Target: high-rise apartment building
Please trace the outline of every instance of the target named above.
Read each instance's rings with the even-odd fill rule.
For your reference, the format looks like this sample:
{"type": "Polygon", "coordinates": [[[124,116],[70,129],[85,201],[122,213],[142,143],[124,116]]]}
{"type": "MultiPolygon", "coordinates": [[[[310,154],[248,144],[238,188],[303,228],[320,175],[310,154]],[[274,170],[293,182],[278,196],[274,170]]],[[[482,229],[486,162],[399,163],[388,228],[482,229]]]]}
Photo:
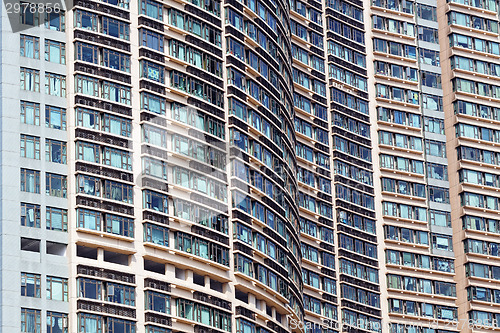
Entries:
{"type": "Polygon", "coordinates": [[[75,0],[71,3],[3,4],[1,46],[1,177],[0,331],[30,333],[165,333],[169,332],[308,333],[360,332],[413,333],[485,332],[500,328],[500,149],[500,46],[498,2],[493,0],[223,0],[75,0]]]}
{"type": "Polygon", "coordinates": [[[36,14],[28,10],[16,15],[16,25],[11,27],[4,7],[1,18],[2,31],[1,44],[1,140],[1,241],[1,286],[0,307],[2,332],[40,332],[41,324],[51,332],[56,332],[68,322],[69,301],[68,230],[69,199],[68,186],[68,167],[72,159],[68,156],[67,79],[66,23],[63,16],[56,12],[36,14]],[[21,23],[24,29],[15,33],[10,31],[21,23]]]}

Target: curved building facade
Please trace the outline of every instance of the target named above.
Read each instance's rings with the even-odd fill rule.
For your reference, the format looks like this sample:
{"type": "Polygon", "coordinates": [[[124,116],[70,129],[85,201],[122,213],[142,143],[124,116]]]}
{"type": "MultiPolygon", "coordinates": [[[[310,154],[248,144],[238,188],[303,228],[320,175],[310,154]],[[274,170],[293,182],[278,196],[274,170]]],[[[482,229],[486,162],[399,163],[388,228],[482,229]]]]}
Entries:
{"type": "Polygon", "coordinates": [[[68,153],[77,158],[71,169],[71,218],[77,226],[70,229],[72,274],[70,305],[77,310],[70,315],[70,327],[78,327],[78,332],[180,332],[237,331],[288,332],[288,317],[303,322],[301,262],[294,133],[289,3],[250,1],[160,2],[146,0],[134,3],[79,1],[68,14],[68,24],[74,28],[69,54],[75,54],[72,70],[69,120],[72,145],[68,153]]]}
{"type": "Polygon", "coordinates": [[[7,332],[40,333],[165,333],[169,332],[306,333],[362,332],[423,333],[482,332],[499,326],[500,284],[498,205],[499,86],[500,66],[497,1],[437,0],[289,0],[75,0],[71,3],[11,14],[5,5],[2,16],[0,157],[1,196],[0,325],[7,332]]]}

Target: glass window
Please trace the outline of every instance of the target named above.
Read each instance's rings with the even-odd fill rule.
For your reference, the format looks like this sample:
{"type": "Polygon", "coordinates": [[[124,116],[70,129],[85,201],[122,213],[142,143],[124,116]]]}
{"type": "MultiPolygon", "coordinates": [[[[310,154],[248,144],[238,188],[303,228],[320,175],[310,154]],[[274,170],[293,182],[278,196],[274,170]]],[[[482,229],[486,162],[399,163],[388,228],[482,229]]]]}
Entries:
{"type": "Polygon", "coordinates": [[[21,225],[24,226],[31,227],[40,228],[40,222],[41,216],[40,205],[27,203],[21,203],[21,225]]]}
{"type": "Polygon", "coordinates": [[[53,230],[62,231],[66,232],[68,228],[68,219],[67,210],[58,208],[50,207],[46,207],[46,230],[53,230]]]}
{"type": "Polygon", "coordinates": [[[64,278],[55,277],[47,276],[47,282],[46,280],[47,285],[46,292],[47,290],[46,296],[48,300],[64,301],[68,302],[68,280],[64,278]]]}
{"type": "Polygon", "coordinates": [[[46,195],[58,197],[62,198],[66,198],[67,194],[67,176],[50,173],[46,173],[46,195]]]}
{"type": "Polygon", "coordinates": [[[21,171],[21,180],[20,178],[21,191],[26,192],[36,193],[40,193],[40,171],[25,169],[22,168],[21,171]]]}
{"type": "Polygon", "coordinates": [[[68,316],[67,314],[50,311],[47,311],[47,316],[46,320],[47,326],[47,333],[68,333],[68,316]]]}
{"type": "Polygon", "coordinates": [[[46,105],[45,112],[45,119],[46,127],[62,130],[66,130],[66,110],[62,108],[54,107],[55,106],[46,105]]]}
{"type": "Polygon", "coordinates": [[[82,9],[77,9],[74,13],[74,17],[75,17],[74,21],[75,27],[79,28],[93,31],[97,32],[98,30],[98,16],[97,14],[81,10],[82,9]]]}
{"type": "Polygon", "coordinates": [[[66,142],[63,142],[55,140],[50,139],[46,139],[45,149],[46,161],[56,163],[62,164],[66,164],[66,142]]]}
{"type": "Polygon", "coordinates": [[[21,296],[31,297],[36,298],[40,298],[41,296],[41,277],[39,274],[27,273],[21,273],[21,296]]]}
{"type": "Polygon", "coordinates": [[[142,0],[141,3],[141,13],[155,19],[159,20],[163,20],[163,8],[162,4],[155,1],[147,0],[142,0]]]}
{"type": "Polygon", "coordinates": [[[170,314],[170,297],[171,296],[160,293],[151,291],[147,291],[145,292],[146,302],[146,310],[150,310],[162,313],[169,314],[170,314]]]}
{"type": "Polygon", "coordinates": [[[20,114],[21,122],[30,125],[34,125],[39,126],[40,124],[40,104],[26,101],[21,101],[20,104],[20,114]]]}
{"type": "MultiPolygon", "coordinates": [[[[78,327],[79,332],[92,333],[102,333],[103,331],[103,319],[101,316],[80,312],[78,315],[78,321],[79,329],[78,327]]],[[[112,1],[114,0],[109,0],[112,1]]]]}
{"type": "Polygon", "coordinates": [[[62,11],[57,11],[53,10],[49,12],[47,10],[45,13],[45,26],[47,29],[64,32],[65,30],[65,13],[62,11]]]}
{"type": "Polygon", "coordinates": [[[169,246],[168,230],[167,228],[148,223],[147,223],[145,224],[144,225],[144,241],[152,243],[163,246],[169,246]]]}
{"type": "Polygon", "coordinates": [[[40,58],[40,38],[38,37],[30,36],[21,34],[20,37],[20,53],[21,57],[25,57],[29,58],[38,59],[40,58]]]}
{"type": "Polygon", "coordinates": [[[109,214],[105,214],[104,225],[104,231],[110,233],[127,237],[134,237],[134,223],[132,219],[115,215],[109,214]]]}
{"type": "Polygon", "coordinates": [[[80,209],[77,209],[78,218],[77,225],[78,228],[82,228],[99,231],[101,230],[101,216],[100,212],[84,209],[78,208],[80,209]]]}
{"type": "Polygon", "coordinates": [[[24,90],[36,92],[40,92],[40,71],[38,70],[21,67],[20,72],[20,85],[22,90],[24,90]]]}
{"type": "Polygon", "coordinates": [[[38,26],[39,24],[39,12],[36,10],[30,10],[31,7],[29,2],[20,2],[21,8],[25,8],[28,10],[21,10],[20,15],[20,20],[22,24],[33,26],[38,26]]]}
{"type": "Polygon", "coordinates": [[[104,48],[102,51],[102,64],[106,67],[118,70],[129,73],[130,71],[130,56],[125,54],[104,48]]]}
{"type": "Polygon", "coordinates": [[[45,60],[51,62],[61,64],[65,64],[66,62],[65,49],[65,43],[61,42],[54,41],[46,39],[45,42],[45,60]]]}
{"type": "Polygon", "coordinates": [[[40,158],[40,139],[41,138],[32,136],[21,134],[20,139],[20,156],[22,157],[39,160],[40,158]]]}
{"type": "Polygon", "coordinates": [[[167,197],[166,195],[151,191],[147,190],[146,189],[143,193],[143,207],[146,209],[150,209],[161,212],[166,213],[168,213],[168,208],[167,197]]]}
{"type": "MultiPolygon", "coordinates": [[[[102,16],[102,22],[101,29],[102,33],[128,41],[130,38],[130,31],[129,24],[118,20],[116,20],[106,16],[102,16]]],[[[109,0],[112,1],[114,0],[109,0]]],[[[122,0],[117,0],[120,1],[122,0]]]]}
{"type": "MultiPolygon", "coordinates": [[[[21,308],[21,333],[41,333],[41,310],[35,309],[21,308]]],[[[27,12],[29,11],[24,11],[27,12]]]]}

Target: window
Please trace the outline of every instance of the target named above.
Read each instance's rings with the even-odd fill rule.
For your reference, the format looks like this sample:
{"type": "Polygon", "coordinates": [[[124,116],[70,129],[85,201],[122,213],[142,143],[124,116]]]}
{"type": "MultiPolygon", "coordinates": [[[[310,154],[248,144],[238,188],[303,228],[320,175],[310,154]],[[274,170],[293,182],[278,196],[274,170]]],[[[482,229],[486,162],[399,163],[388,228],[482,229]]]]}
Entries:
{"type": "MultiPolygon", "coordinates": [[[[184,91],[191,95],[204,100],[218,107],[224,107],[223,92],[214,86],[189,75],[174,70],[170,72],[170,84],[173,88],[184,91]]],[[[254,95],[257,99],[259,98],[254,95]]],[[[254,84],[255,88],[257,86],[254,84]]]]}
{"type": "Polygon", "coordinates": [[[78,9],[74,11],[75,23],[75,27],[93,31],[98,33],[98,15],[96,14],[78,9]]]}
{"type": "Polygon", "coordinates": [[[432,140],[426,140],[425,142],[426,150],[426,154],[433,156],[441,157],[445,158],[446,156],[446,146],[445,142],[441,142],[432,140]]]}
{"type": "Polygon", "coordinates": [[[21,134],[20,139],[20,156],[22,157],[34,159],[40,160],[40,139],[41,138],[32,136],[21,134]]]}
{"type": "Polygon", "coordinates": [[[418,37],[420,41],[423,41],[433,43],[439,43],[438,38],[438,30],[436,29],[420,26],[418,28],[418,37]]]}
{"type": "Polygon", "coordinates": [[[78,42],[76,43],[75,44],[75,59],[78,60],[95,64],[98,64],[98,57],[99,49],[97,46],[90,44],[78,42]]]}
{"type": "Polygon", "coordinates": [[[159,245],[168,247],[169,243],[168,234],[168,230],[167,228],[148,223],[144,224],[144,241],[159,245]]]}
{"type": "Polygon", "coordinates": [[[439,134],[443,134],[444,136],[444,120],[436,118],[426,117],[424,119],[425,131],[428,132],[439,134]]]}
{"type": "Polygon", "coordinates": [[[131,101],[131,91],[130,87],[124,86],[123,85],[107,81],[102,81],[102,98],[106,99],[113,102],[124,103],[122,104],[130,105],[131,101]]]}
{"type": "Polygon", "coordinates": [[[99,178],[87,176],[85,175],[80,175],[77,177],[78,183],[78,193],[81,193],[96,196],[98,197],[101,196],[101,181],[99,178]]]}
{"type": "Polygon", "coordinates": [[[442,111],[442,105],[443,105],[442,101],[442,97],[425,94],[422,94],[422,104],[423,108],[435,111],[442,111]]]}
{"type": "Polygon", "coordinates": [[[21,186],[21,191],[26,192],[36,193],[40,193],[40,171],[33,170],[27,169],[21,169],[21,180],[20,178],[21,186]]]}
{"type": "Polygon", "coordinates": [[[132,186],[130,185],[120,183],[112,181],[106,180],[104,188],[105,188],[104,194],[104,198],[124,202],[129,204],[133,204],[132,186]]]}
{"type": "Polygon", "coordinates": [[[47,311],[47,333],[68,333],[68,316],[67,314],[49,311],[47,311]]]}
{"type": "Polygon", "coordinates": [[[432,244],[434,249],[447,251],[451,251],[453,250],[452,241],[452,237],[448,235],[443,235],[433,234],[432,237],[432,244]]]}
{"type": "Polygon", "coordinates": [[[228,38],[227,41],[228,41],[227,46],[227,53],[232,55],[243,61],[245,61],[245,55],[244,46],[240,43],[239,43],[232,38],[228,38]]]}
{"type": "MultiPolygon", "coordinates": [[[[21,308],[21,333],[41,333],[41,310],[24,308],[21,308]]],[[[28,9],[25,13],[30,11],[28,9]]]]}
{"type": "Polygon", "coordinates": [[[419,18],[431,21],[437,21],[437,16],[436,7],[431,6],[418,3],[417,6],[417,10],[418,16],[419,18]]]}
{"type": "Polygon", "coordinates": [[[201,224],[217,231],[227,234],[228,232],[228,223],[227,218],[221,215],[216,212],[193,203],[175,198],[174,203],[174,215],[177,217],[201,224]]]}
{"type": "Polygon", "coordinates": [[[110,302],[128,305],[129,306],[135,306],[135,287],[121,285],[115,283],[107,282],[104,289],[107,302],[110,302]]]}
{"type": "Polygon", "coordinates": [[[89,314],[81,312],[79,313],[78,314],[78,332],[91,333],[102,333],[103,331],[103,319],[101,316],[89,314]]]}
{"type": "Polygon", "coordinates": [[[89,279],[85,278],[77,278],[78,293],[78,297],[87,298],[97,300],[102,300],[102,292],[103,282],[96,280],[89,279]]]}
{"type": "Polygon", "coordinates": [[[167,148],[166,145],[167,144],[166,139],[166,133],[163,129],[155,127],[148,125],[144,125],[142,126],[143,132],[143,142],[144,142],[157,146],[164,148],[167,148]]]}
{"type": "Polygon", "coordinates": [[[143,109],[157,114],[164,115],[166,110],[166,100],[162,97],[157,96],[153,94],[145,92],[141,92],[141,109],[143,109]]]}
{"type": "Polygon", "coordinates": [[[433,210],[430,210],[429,212],[431,224],[443,227],[451,227],[451,217],[449,212],[445,212],[433,210]]]}
{"type": "Polygon", "coordinates": [[[68,280],[63,278],[47,276],[47,293],[46,295],[48,300],[64,301],[68,302],[68,280]]]}
{"type": "Polygon", "coordinates": [[[234,26],[237,30],[244,31],[244,22],[242,16],[237,14],[236,12],[229,8],[226,11],[226,23],[229,23],[234,26]]]}
{"type": "Polygon", "coordinates": [[[65,45],[63,42],[59,42],[46,39],[45,42],[45,60],[51,62],[61,64],[65,64],[66,62],[65,49],[65,45]]]}
{"type": "Polygon", "coordinates": [[[65,13],[61,11],[57,12],[53,10],[49,12],[47,10],[45,13],[45,26],[46,28],[51,30],[64,32],[65,30],[65,13]]]}
{"type": "Polygon", "coordinates": [[[146,302],[146,310],[150,310],[162,313],[169,314],[170,314],[170,296],[166,295],[156,292],[151,291],[147,291],[145,292],[146,302]]]}
{"type": "Polygon", "coordinates": [[[77,93],[88,95],[95,97],[99,97],[99,81],[100,80],[89,77],[82,75],[75,75],[75,89],[77,93]]]}
{"type": "Polygon", "coordinates": [[[99,130],[100,128],[100,115],[98,111],[91,110],[82,108],[77,106],[76,111],[76,126],[78,126],[85,127],[90,129],[99,130]]]}
{"type": "Polygon", "coordinates": [[[37,26],[39,25],[39,12],[36,10],[29,10],[32,8],[37,8],[35,7],[31,7],[29,2],[20,2],[21,7],[20,18],[21,23],[26,25],[37,26]]]}
{"type": "Polygon", "coordinates": [[[24,226],[31,227],[40,228],[40,222],[41,216],[40,205],[27,203],[21,203],[21,225],[24,226]]]}
{"type": "Polygon", "coordinates": [[[165,83],[165,72],[164,67],[152,62],[151,62],[144,60],[140,61],[140,67],[141,77],[145,78],[161,83],[165,83]]]}
{"type": "Polygon", "coordinates": [[[20,81],[21,89],[29,91],[38,92],[40,91],[40,71],[38,70],[21,67],[20,72],[20,81]]]}
{"type": "Polygon", "coordinates": [[[179,298],[178,297],[176,306],[177,310],[177,316],[198,322],[204,325],[211,326],[227,332],[231,332],[231,314],[227,312],[223,311],[204,305],[187,300],[179,298]]]}
{"type": "Polygon", "coordinates": [[[420,63],[436,66],[440,66],[440,62],[439,51],[430,50],[422,48],[419,48],[419,59],[420,63]]]}
{"type": "Polygon", "coordinates": [[[421,82],[423,86],[434,88],[441,89],[441,78],[440,74],[430,72],[422,71],[421,74],[421,82]]]}
{"type": "Polygon", "coordinates": [[[21,296],[40,298],[41,296],[41,277],[39,274],[25,273],[21,273],[21,296]]]}
{"type": "Polygon", "coordinates": [[[34,125],[39,126],[40,124],[40,104],[26,101],[21,101],[20,104],[20,114],[21,122],[30,125],[34,125]]]}
{"type": "Polygon", "coordinates": [[[45,152],[46,157],[46,161],[56,163],[62,164],[66,164],[66,143],[64,142],[54,140],[50,139],[46,139],[45,152]]]}
{"type": "Polygon", "coordinates": [[[125,54],[107,49],[102,49],[102,64],[106,67],[118,70],[125,72],[130,72],[130,56],[125,54]]]}
{"type": "Polygon", "coordinates": [[[163,161],[147,157],[143,157],[142,160],[142,170],[143,174],[166,180],[167,178],[167,167],[165,162],[163,161]]]}
{"type": "Polygon", "coordinates": [[[131,137],[131,121],[120,117],[114,116],[107,114],[106,113],[103,117],[102,130],[109,133],[126,137],[131,137]]]}
{"type": "Polygon", "coordinates": [[[240,318],[239,317],[236,321],[236,332],[239,333],[256,333],[255,324],[252,323],[244,319],[240,318]]]}
{"type": "Polygon", "coordinates": [[[66,176],[49,173],[47,173],[46,176],[46,194],[50,196],[53,196],[62,198],[66,198],[67,192],[67,181],[66,176]]]}
{"type": "Polygon", "coordinates": [[[155,19],[159,20],[163,20],[163,8],[162,4],[155,1],[147,0],[142,0],[141,3],[141,13],[155,19]]]}
{"type": "Polygon", "coordinates": [[[34,59],[39,59],[40,55],[39,56],[40,48],[40,39],[41,38],[32,36],[24,35],[20,34],[20,53],[21,57],[33,58],[34,59]]]}
{"type": "Polygon", "coordinates": [[[85,142],[77,141],[76,144],[76,150],[77,156],[76,154],[77,159],[80,159],[89,162],[95,163],[99,163],[100,161],[100,146],[98,145],[85,142]]]}
{"type": "Polygon", "coordinates": [[[130,35],[130,31],[129,24],[121,21],[110,18],[106,16],[102,16],[102,24],[101,29],[104,34],[125,40],[129,41],[130,35]]]}
{"type": "Polygon", "coordinates": [[[145,190],[143,194],[143,206],[145,209],[149,209],[165,213],[168,213],[168,206],[167,197],[166,195],[147,190],[145,190]]]}
{"type": "Polygon", "coordinates": [[[134,223],[132,219],[110,214],[105,214],[104,225],[104,231],[110,233],[127,237],[134,237],[134,223]]]}
{"type": "Polygon", "coordinates": [[[68,227],[68,219],[67,210],[58,208],[50,207],[46,207],[46,229],[49,230],[63,231],[66,232],[68,227]]]}
{"type": "Polygon", "coordinates": [[[126,332],[135,332],[136,326],[135,322],[115,318],[111,317],[107,317],[109,318],[106,318],[106,332],[121,332],[119,331],[126,332]]]}
{"type": "Polygon", "coordinates": [[[441,188],[433,186],[429,186],[429,200],[439,203],[449,203],[449,193],[448,189],[444,188],[441,188]]]}
{"type": "Polygon", "coordinates": [[[84,209],[78,208],[80,209],[77,209],[78,218],[77,225],[78,228],[82,228],[99,231],[101,230],[101,214],[98,212],[90,210],[84,209]]]}
{"type": "Polygon", "coordinates": [[[129,152],[111,148],[105,146],[103,153],[103,164],[122,169],[132,171],[132,160],[131,155],[129,152]]]}
{"type": "Polygon", "coordinates": [[[153,49],[157,51],[162,52],[164,51],[164,44],[163,35],[161,35],[152,31],[150,31],[146,29],[140,29],[140,37],[142,41],[141,45],[153,49]]]}
{"type": "Polygon", "coordinates": [[[66,95],[66,77],[62,75],[51,73],[46,73],[45,76],[45,93],[49,95],[61,97],[65,97],[66,95]]]}
{"type": "Polygon", "coordinates": [[[46,105],[45,114],[45,119],[46,127],[62,130],[66,130],[66,111],[65,109],[52,106],[46,105]]]}
{"type": "Polygon", "coordinates": [[[229,264],[229,254],[228,249],[217,244],[211,242],[199,237],[181,232],[176,232],[174,236],[175,240],[175,249],[185,252],[190,253],[199,257],[209,260],[228,266],[229,264]]]}

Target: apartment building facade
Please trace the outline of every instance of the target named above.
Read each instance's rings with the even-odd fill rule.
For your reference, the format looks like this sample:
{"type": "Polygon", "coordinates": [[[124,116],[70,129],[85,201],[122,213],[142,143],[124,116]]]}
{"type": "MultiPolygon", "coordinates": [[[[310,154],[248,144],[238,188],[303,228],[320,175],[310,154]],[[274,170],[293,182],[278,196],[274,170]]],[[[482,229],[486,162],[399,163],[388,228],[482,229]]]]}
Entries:
{"type": "Polygon", "coordinates": [[[181,332],[330,332],[447,333],[497,329],[500,299],[498,252],[498,128],[497,81],[500,71],[497,1],[298,0],[203,0],[76,0],[70,4],[22,5],[14,16],[6,3],[2,12],[1,188],[1,328],[7,332],[152,333],[181,332]]]}

